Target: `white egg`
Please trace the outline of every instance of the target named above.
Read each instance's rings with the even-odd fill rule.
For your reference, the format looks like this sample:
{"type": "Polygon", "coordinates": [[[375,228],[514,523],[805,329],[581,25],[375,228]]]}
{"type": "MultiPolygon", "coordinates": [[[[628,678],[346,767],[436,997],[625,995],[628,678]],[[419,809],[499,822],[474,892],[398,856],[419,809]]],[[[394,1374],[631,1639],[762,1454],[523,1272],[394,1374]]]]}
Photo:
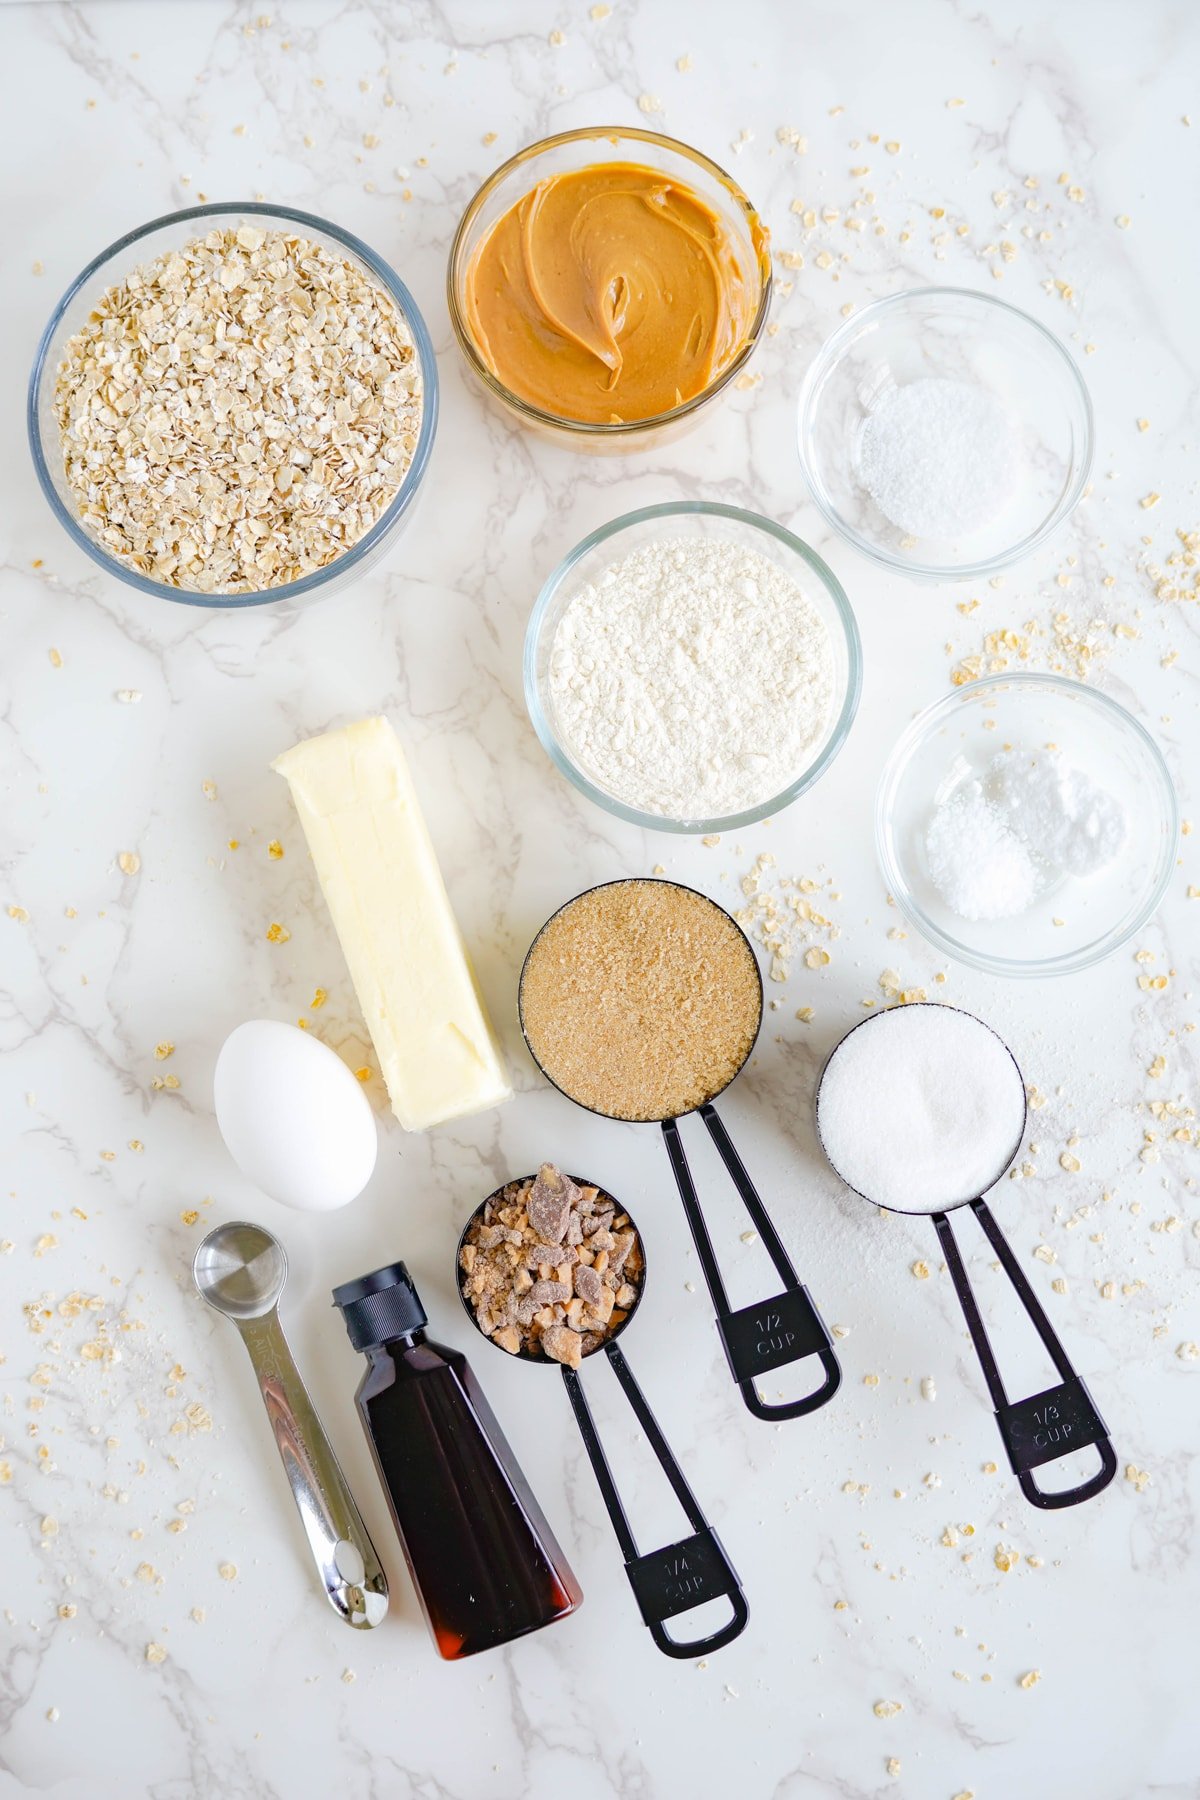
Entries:
{"type": "Polygon", "coordinates": [[[214,1074],[214,1101],[218,1125],[228,1150],[242,1172],[267,1195],[284,1204],[306,1211],[334,1210],[352,1201],[366,1185],[377,1161],[377,1132],[371,1108],[360,1083],[335,1053],[305,1031],[279,1021],[253,1020],[236,1027],[221,1047],[214,1074]]]}

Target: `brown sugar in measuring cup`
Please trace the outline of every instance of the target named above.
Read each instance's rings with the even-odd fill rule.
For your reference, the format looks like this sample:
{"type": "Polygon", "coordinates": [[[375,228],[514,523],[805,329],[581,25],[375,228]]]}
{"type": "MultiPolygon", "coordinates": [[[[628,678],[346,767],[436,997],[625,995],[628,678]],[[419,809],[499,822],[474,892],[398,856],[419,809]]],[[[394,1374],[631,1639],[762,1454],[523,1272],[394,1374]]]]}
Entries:
{"type": "Polygon", "coordinates": [[[752,947],[734,919],[711,899],[681,884],[653,878],[635,878],[599,885],[568,901],[542,928],[526,956],[519,987],[519,1018],[529,1051],[547,1079],[577,1104],[609,1118],[659,1123],[709,1292],[728,1364],[747,1408],[758,1418],[780,1422],[813,1411],[833,1397],[842,1378],[832,1341],[712,1103],[740,1072],[754,1047],[762,1017],[762,982],[752,947]],[[784,1287],[764,1302],[732,1309],[704,1219],[678,1126],[682,1116],[698,1111],[784,1287]],[[797,1401],[769,1403],[755,1385],[777,1367],[816,1356],[825,1372],[820,1387],[797,1401]]]}
{"type": "Polygon", "coordinates": [[[691,1658],[713,1652],[739,1636],[748,1621],[748,1609],[736,1571],[700,1507],[617,1342],[633,1318],[644,1294],[645,1264],[641,1238],[634,1222],[604,1189],[545,1164],[536,1175],[514,1179],[487,1198],[466,1223],[458,1249],[460,1297],[471,1321],[493,1344],[524,1361],[558,1366],[642,1616],[658,1649],[672,1658],[691,1658]],[[602,1350],[691,1527],[691,1535],[659,1549],[639,1551],[582,1385],[580,1364],[602,1350]],[[730,1601],[730,1620],[703,1638],[685,1642],[667,1633],[666,1622],[718,1598],[730,1601]]]}

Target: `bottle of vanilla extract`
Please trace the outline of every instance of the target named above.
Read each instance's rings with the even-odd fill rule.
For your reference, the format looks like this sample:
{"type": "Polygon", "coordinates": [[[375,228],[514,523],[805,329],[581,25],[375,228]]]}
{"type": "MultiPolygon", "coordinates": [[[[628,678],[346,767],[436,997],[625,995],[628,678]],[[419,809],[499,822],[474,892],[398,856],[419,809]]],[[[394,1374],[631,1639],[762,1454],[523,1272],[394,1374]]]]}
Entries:
{"type": "Polygon", "coordinates": [[[332,1292],[353,1346],[367,1355],[368,1366],[356,1394],[357,1406],[418,1596],[437,1649],[445,1659],[457,1660],[506,1643],[572,1614],[583,1600],[579,1586],[463,1353],[426,1338],[427,1316],[405,1265],[401,1261],[339,1286],[332,1292]]]}

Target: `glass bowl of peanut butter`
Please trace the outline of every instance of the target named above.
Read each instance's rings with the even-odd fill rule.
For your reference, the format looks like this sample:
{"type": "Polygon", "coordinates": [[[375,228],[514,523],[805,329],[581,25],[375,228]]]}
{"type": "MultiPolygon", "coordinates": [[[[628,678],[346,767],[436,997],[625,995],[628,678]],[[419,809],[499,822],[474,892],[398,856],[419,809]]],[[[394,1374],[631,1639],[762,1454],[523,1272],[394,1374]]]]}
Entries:
{"type": "Polygon", "coordinates": [[[684,425],[744,369],[765,327],[772,284],[768,234],[755,208],[730,176],[700,152],[666,136],[632,127],[596,126],[563,133],[529,146],[498,168],[476,193],[460,221],[450,253],[447,280],[449,311],[466,364],[484,391],[522,422],[586,450],[635,449],[684,425]]]}

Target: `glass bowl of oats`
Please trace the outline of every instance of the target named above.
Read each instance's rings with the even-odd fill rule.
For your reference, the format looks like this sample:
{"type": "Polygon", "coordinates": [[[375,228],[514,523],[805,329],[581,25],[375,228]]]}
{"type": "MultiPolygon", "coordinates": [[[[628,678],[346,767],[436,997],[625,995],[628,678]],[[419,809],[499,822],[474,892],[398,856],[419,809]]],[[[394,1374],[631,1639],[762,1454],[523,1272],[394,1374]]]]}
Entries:
{"type": "Polygon", "coordinates": [[[69,535],[101,568],[145,594],[194,605],[233,608],[330,594],[377,563],[389,548],[427,470],[439,410],[435,360],[427,329],[408,289],[374,250],[328,221],[290,209],[247,202],[202,205],[156,219],[121,238],[86,267],[59,301],[38,346],[29,386],[28,429],[34,463],[45,497],[69,535]]]}

